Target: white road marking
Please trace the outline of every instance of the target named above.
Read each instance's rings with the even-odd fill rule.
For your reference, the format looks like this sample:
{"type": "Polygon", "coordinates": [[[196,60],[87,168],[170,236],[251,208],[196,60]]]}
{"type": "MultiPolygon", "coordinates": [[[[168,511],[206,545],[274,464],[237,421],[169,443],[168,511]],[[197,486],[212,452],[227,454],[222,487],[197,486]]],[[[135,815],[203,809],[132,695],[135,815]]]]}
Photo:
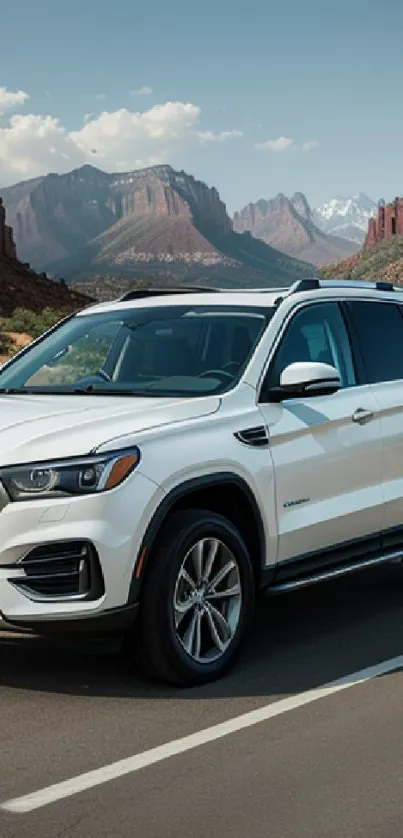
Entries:
{"type": "Polygon", "coordinates": [[[27,813],[129,774],[237,732],[261,723],[356,685],[364,683],[384,674],[403,668],[403,655],[402,655],[349,675],[325,685],[272,703],[195,733],[121,760],[55,784],[27,795],[4,802],[0,807],[4,811],[23,814],[27,813]]]}

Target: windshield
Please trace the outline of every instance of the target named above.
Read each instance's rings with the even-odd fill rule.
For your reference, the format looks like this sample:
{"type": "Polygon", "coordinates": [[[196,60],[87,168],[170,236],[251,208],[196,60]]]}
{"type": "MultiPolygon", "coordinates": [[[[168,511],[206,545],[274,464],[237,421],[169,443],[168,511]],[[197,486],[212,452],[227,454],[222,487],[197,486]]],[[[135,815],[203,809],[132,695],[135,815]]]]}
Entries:
{"type": "Polygon", "coordinates": [[[273,313],[272,309],[213,307],[166,306],[162,307],[136,308],[76,316],[65,322],[18,357],[0,374],[0,391],[43,393],[80,393],[118,395],[177,396],[218,394],[233,387],[243,372],[264,329],[273,313]]]}

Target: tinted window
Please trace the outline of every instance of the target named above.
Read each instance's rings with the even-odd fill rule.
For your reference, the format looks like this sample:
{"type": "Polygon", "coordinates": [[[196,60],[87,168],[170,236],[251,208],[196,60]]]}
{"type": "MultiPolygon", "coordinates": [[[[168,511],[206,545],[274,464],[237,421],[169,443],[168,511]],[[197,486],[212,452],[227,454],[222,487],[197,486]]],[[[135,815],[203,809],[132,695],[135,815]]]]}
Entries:
{"type": "Polygon", "coordinates": [[[310,361],[330,364],[338,370],[341,378],[342,386],[346,387],[354,385],[356,381],[351,349],[347,332],[339,307],[336,303],[325,303],[308,306],[295,315],[284,334],[270,370],[267,385],[268,389],[279,386],[281,373],[290,364],[302,361],[310,361]]]}
{"type": "Polygon", "coordinates": [[[94,393],[173,396],[221,393],[235,385],[242,373],[261,335],[273,313],[273,309],[263,308],[197,306],[193,308],[185,306],[149,307],[112,311],[75,317],[66,322],[20,357],[15,359],[0,375],[0,388],[25,389],[36,392],[73,392],[83,389],[94,393]]]}
{"type": "Polygon", "coordinates": [[[397,306],[391,303],[365,302],[353,302],[347,304],[361,345],[365,369],[370,383],[403,379],[403,318],[397,306]]]}

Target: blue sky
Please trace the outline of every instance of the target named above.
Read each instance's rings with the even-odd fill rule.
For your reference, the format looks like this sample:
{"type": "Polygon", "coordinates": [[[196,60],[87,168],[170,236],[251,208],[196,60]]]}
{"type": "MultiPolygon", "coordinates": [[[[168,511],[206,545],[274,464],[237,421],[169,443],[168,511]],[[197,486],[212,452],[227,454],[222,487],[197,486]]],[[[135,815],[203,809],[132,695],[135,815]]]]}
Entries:
{"type": "Polygon", "coordinates": [[[0,184],[4,185],[47,171],[63,171],[88,161],[105,169],[128,168],[164,159],[217,186],[230,211],[259,198],[303,190],[313,207],[337,193],[350,194],[365,190],[373,199],[393,197],[402,190],[400,175],[403,122],[399,80],[403,6],[400,0],[392,0],[381,13],[381,5],[370,0],[278,1],[197,0],[150,0],[140,4],[134,0],[10,0],[2,19],[7,21],[7,37],[1,39],[0,96],[0,184]]]}

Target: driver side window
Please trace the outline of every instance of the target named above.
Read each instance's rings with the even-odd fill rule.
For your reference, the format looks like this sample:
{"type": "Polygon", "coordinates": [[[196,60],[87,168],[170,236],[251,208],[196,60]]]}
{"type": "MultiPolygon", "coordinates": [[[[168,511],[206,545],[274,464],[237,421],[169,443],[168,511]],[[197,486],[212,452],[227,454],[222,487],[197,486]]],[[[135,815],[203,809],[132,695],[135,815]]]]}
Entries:
{"type": "Polygon", "coordinates": [[[290,364],[302,361],[309,361],[329,364],[335,367],[340,375],[342,388],[356,385],[356,378],[351,348],[348,335],[340,309],[337,303],[318,303],[306,307],[297,313],[290,322],[282,338],[269,369],[264,388],[265,392],[279,386],[281,373],[290,364]]]}

